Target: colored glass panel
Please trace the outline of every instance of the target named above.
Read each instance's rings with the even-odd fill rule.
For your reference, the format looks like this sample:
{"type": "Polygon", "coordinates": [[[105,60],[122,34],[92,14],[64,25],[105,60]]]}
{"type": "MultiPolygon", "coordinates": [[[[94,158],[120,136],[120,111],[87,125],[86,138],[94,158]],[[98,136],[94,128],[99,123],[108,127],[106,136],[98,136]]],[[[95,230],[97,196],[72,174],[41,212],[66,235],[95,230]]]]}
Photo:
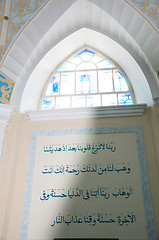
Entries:
{"type": "Polygon", "coordinates": [[[81,63],[81,64],[77,66],[76,70],[83,70],[96,69],[96,65],[94,63],[88,62],[85,62],[81,63]]]}
{"type": "Polygon", "coordinates": [[[99,95],[88,95],[87,98],[87,106],[90,107],[97,106],[101,106],[101,96],[99,95]]]}
{"type": "Polygon", "coordinates": [[[106,68],[111,68],[115,67],[111,62],[107,60],[104,60],[102,61],[98,63],[97,62],[97,66],[99,69],[106,68]]]}
{"type": "Polygon", "coordinates": [[[95,52],[92,51],[87,49],[82,50],[79,54],[78,52],[78,54],[83,61],[90,61],[90,59],[94,56],[95,52]]]}
{"type": "Polygon", "coordinates": [[[87,107],[96,106],[122,105],[133,104],[133,102],[129,88],[127,82],[122,73],[122,70],[116,70],[115,65],[109,61],[111,60],[105,58],[99,54],[86,48],[81,51],[73,56],[64,63],[58,70],[56,74],[55,73],[47,87],[46,96],[55,96],[52,100],[48,97],[44,98],[42,105],[42,109],[53,108],[87,107]],[[63,96],[68,95],[70,96],[63,96]]]}
{"type": "Polygon", "coordinates": [[[93,93],[97,92],[97,75],[96,71],[94,72],[95,71],[91,71],[87,72],[77,72],[76,75],[76,93],[80,94],[89,93],[93,93]]]}
{"type": "Polygon", "coordinates": [[[77,54],[80,55],[81,55],[85,53],[93,55],[95,54],[95,52],[91,50],[87,49],[84,49],[77,54]]]}
{"type": "Polygon", "coordinates": [[[41,110],[42,109],[53,109],[55,106],[55,98],[44,98],[42,102],[41,110]]]}
{"type": "Polygon", "coordinates": [[[72,96],[72,107],[85,107],[85,96],[72,96]]]}
{"type": "Polygon", "coordinates": [[[56,108],[70,108],[70,97],[68,96],[66,97],[57,97],[56,100],[56,108]]]}
{"type": "Polygon", "coordinates": [[[75,73],[73,72],[69,73],[62,73],[61,76],[61,83],[60,94],[73,94],[74,92],[75,86],[74,86],[75,84],[75,80],[74,82],[75,77],[75,73]]]}
{"type": "Polygon", "coordinates": [[[113,71],[114,85],[115,91],[128,91],[128,87],[125,79],[122,74],[119,70],[115,70],[113,71]]]}
{"type": "Polygon", "coordinates": [[[102,106],[106,106],[117,105],[117,95],[115,94],[103,94],[102,97],[102,106]]]}
{"type": "Polygon", "coordinates": [[[96,63],[103,61],[105,58],[97,54],[96,54],[91,58],[91,62],[96,63]]]}
{"type": "Polygon", "coordinates": [[[69,63],[70,62],[76,65],[81,63],[82,61],[82,59],[77,55],[75,55],[69,59],[69,63]]]}
{"type": "Polygon", "coordinates": [[[59,93],[59,89],[60,75],[59,73],[58,73],[54,75],[51,80],[46,91],[46,96],[57,94],[59,93]]]}
{"type": "Polygon", "coordinates": [[[113,90],[112,74],[112,71],[110,70],[102,70],[98,72],[98,78],[99,88],[99,92],[112,92],[113,90]]]}
{"type": "Polygon", "coordinates": [[[127,93],[123,94],[118,94],[118,97],[119,105],[129,105],[133,104],[132,98],[130,93],[127,93]]]}
{"type": "Polygon", "coordinates": [[[76,65],[70,62],[65,62],[59,69],[59,71],[70,71],[75,70],[76,65]]]}

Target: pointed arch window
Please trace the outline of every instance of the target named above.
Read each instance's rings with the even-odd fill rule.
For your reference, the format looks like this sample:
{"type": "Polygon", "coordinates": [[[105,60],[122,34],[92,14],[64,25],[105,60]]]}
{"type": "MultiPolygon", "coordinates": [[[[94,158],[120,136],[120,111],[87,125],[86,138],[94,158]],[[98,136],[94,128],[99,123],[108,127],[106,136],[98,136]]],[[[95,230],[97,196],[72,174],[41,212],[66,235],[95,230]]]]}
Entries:
{"type": "Polygon", "coordinates": [[[80,51],[66,60],[50,77],[47,82],[43,92],[42,97],[40,101],[40,108],[43,109],[71,108],[82,107],[111,106],[114,105],[130,105],[135,103],[134,94],[130,83],[126,75],[122,69],[112,60],[95,51],[91,50],[87,48],[85,48],[80,51]]]}

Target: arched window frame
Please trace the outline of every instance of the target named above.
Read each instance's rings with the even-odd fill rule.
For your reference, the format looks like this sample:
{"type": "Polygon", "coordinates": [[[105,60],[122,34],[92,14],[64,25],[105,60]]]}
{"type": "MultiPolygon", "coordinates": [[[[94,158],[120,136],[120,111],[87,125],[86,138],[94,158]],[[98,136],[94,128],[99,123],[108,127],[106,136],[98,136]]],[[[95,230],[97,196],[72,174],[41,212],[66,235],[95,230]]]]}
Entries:
{"type": "MultiPolygon", "coordinates": [[[[117,94],[117,102],[118,100],[118,94],[126,93],[130,93],[132,98],[132,104],[136,104],[135,96],[131,83],[123,69],[113,60],[109,57],[98,50],[86,46],[77,50],[70,55],[61,62],[54,70],[50,75],[47,80],[43,89],[39,103],[39,104],[38,108],[41,109],[43,99],[46,98],[54,98],[54,96],[56,100],[56,97],[71,96],[69,97],[76,96],[80,96],[97,95],[97,94],[102,96],[102,94],[117,94]],[[59,71],[60,68],[70,59],[74,56],[81,52],[81,51],[85,49],[87,49],[96,53],[103,57],[105,59],[109,61],[115,66],[114,68],[110,68],[96,69],[97,73],[97,85],[98,83],[98,71],[101,70],[119,70],[123,76],[126,82],[128,87],[128,91],[115,91],[114,88],[112,92],[104,92],[92,93],[88,93],[76,94],[78,93],[72,94],[60,94],[60,93],[56,95],[46,95],[46,92],[49,84],[52,78],[56,73],[69,72],[74,72],[75,74],[75,80],[76,78],[76,74],[77,70],[75,69],[74,71],[70,70],[66,71],[59,71]]],[[[122,104],[120,105],[119,103],[116,105],[100,105],[102,108],[102,106],[106,107],[107,106],[121,106],[122,104]]],[[[89,70],[78,70],[81,71],[95,71],[93,70],[87,69],[89,70]]],[[[70,106],[69,108],[75,108],[71,106],[70,106]]],[[[57,109],[55,106],[53,109],[57,109]]],[[[89,106],[85,106],[83,107],[87,107],[89,106]]],[[[79,65],[80,64],[76,65],[79,66],[79,65]]],[[[99,105],[97,106],[98,108],[99,106],[99,105]]]]}

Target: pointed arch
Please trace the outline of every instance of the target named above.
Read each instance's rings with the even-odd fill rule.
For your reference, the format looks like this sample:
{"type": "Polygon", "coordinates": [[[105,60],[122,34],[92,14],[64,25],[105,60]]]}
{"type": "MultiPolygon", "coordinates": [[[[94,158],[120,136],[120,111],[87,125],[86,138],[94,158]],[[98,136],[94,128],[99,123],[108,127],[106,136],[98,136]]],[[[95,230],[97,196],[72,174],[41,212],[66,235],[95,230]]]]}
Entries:
{"type": "Polygon", "coordinates": [[[81,107],[109,106],[114,105],[129,105],[135,103],[135,99],[132,87],[130,82],[127,77],[125,73],[120,66],[107,56],[96,50],[89,47],[84,47],[77,51],[73,54],[65,59],[53,72],[50,76],[45,85],[40,101],[39,108],[42,109],[68,108],[81,107]]]}
{"type": "Polygon", "coordinates": [[[54,69],[68,56],[77,49],[81,47],[86,45],[93,48],[97,49],[98,51],[110,56],[110,58],[115,60],[121,67],[126,73],[130,81],[135,93],[136,101],[137,104],[147,103],[148,105],[152,105],[153,101],[150,89],[146,78],[140,66],[129,52],[119,44],[111,38],[97,31],[87,28],[80,28],[67,36],[56,44],[48,51],[45,54],[41,59],[32,72],[28,80],[24,90],[21,102],[20,108],[22,112],[28,110],[34,110],[38,108],[39,99],[40,97],[45,83],[52,71],[54,69]]]}

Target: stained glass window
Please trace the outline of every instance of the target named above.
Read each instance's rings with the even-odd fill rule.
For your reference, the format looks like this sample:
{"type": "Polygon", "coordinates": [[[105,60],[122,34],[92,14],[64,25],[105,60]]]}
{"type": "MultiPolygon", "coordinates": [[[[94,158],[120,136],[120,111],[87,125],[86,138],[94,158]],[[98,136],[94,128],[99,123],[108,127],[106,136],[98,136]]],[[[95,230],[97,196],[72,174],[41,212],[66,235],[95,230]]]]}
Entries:
{"type": "Polygon", "coordinates": [[[43,91],[42,97],[40,101],[40,108],[43,109],[68,108],[87,107],[107,106],[118,105],[127,105],[134,104],[135,102],[134,94],[131,85],[124,72],[114,61],[107,57],[99,53],[94,51],[87,48],[86,47],[69,58],[59,66],[58,70],[52,74],[45,87],[43,91]]]}

